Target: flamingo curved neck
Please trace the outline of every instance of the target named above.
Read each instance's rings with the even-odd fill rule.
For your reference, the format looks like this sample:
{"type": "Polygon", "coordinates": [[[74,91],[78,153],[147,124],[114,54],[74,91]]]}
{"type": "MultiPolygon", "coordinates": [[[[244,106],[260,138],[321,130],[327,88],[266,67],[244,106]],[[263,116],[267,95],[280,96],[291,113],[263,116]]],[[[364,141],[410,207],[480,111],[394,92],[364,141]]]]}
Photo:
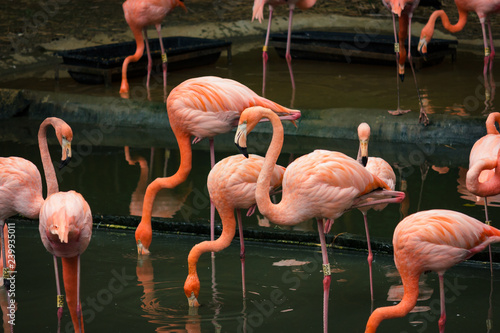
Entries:
{"type": "Polygon", "coordinates": [[[200,286],[200,282],[197,273],[197,262],[202,254],[208,252],[218,252],[228,247],[233,239],[235,234],[235,230],[236,222],[234,212],[234,207],[225,207],[225,209],[218,209],[223,225],[222,233],[218,239],[214,241],[204,241],[195,245],[191,250],[188,256],[188,275],[185,282],[184,289],[186,297],[190,298],[193,293],[196,298],[199,296],[200,286]]]}
{"type": "Polygon", "coordinates": [[[486,121],[486,124],[487,134],[500,134],[496,127],[495,123],[499,123],[500,125],[500,113],[496,112],[495,113],[491,113],[488,117],[486,121]]]}
{"type": "Polygon", "coordinates": [[[469,191],[474,194],[478,196],[485,197],[495,195],[500,192],[500,167],[499,162],[491,159],[482,159],[474,164],[469,170],[466,176],[466,186],[469,191]],[[493,177],[486,181],[481,183],[479,180],[479,177],[482,171],[496,169],[493,177]]]}
{"type": "Polygon", "coordinates": [[[409,276],[401,275],[404,288],[404,294],[401,302],[393,306],[378,308],[370,315],[365,331],[365,333],[375,333],[377,328],[382,321],[386,319],[397,318],[406,316],[415,306],[417,302],[419,291],[418,282],[419,284],[419,275],[415,276],[409,276]]]}
{"type": "Polygon", "coordinates": [[[164,188],[174,188],[186,180],[191,170],[192,164],[192,153],[190,139],[190,135],[183,133],[179,133],[179,131],[173,127],[172,128],[177,140],[180,152],[180,164],[179,168],[175,174],[169,177],[163,177],[157,178],[147,187],[144,199],[141,223],[151,223],[151,217],[154,200],[158,191],[164,188]]]}
{"type": "Polygon", "coordinates": [[[283,193],[282,200],[277,205],[271,202],[269,190],[272,174],[283,145],[284,135],[283,127],[281,121],[278,116],[269,110],[263,110],[261,116],[269,119],[273,128],[273,133],[271,142],[267,152],[265,158],[261,171],[258,178],[255,195],[258,208],[261,213],[276,224],[285,225],[297,224],[296,218],[291,222],[287,217],[292,213],[288,204],[287,203],[285,189],[283,189],[283,193]]]}
{"type": "Polygon", "coordinates": [[[432,13],[427,24],[423,29],[430,29],[430,36],[434,34],[435,23],[438,17],[441,18],[442,23],[444,28],[450,32],[455,33],[461,31],[464,27],[467,21],[468,12],[462,9],[458,8],[459,18],[458,22],[453,25],[450,21],[446,13],[442,10],[438,10],[432,13]]]}
{"type": "Polygon", "coordinates": [[[125,59],[122,66],[122,79],[120,92],[128,92],[127,72],[128,64],[131,62],[135,62],[139,61],[143,54],[145,46],[144,42],[144,38],[142,34],[142,29],[132,29],[136,43],[136,50],[134,54],[127,57],[125,59]]]}
{"type": "Polygon", "coordinates": [[[46,181],[47,185],[47,197],[52,194],[59,192],[59,189],[56,175],[53,163],[52,163],[49,152],[47,141],[47,130],[48,126],[53,126],[55,129],[55,125],[52,120],[53,119],[48,118],[42,122],[38,134],[38,140],[42,163],[46,181]]]}

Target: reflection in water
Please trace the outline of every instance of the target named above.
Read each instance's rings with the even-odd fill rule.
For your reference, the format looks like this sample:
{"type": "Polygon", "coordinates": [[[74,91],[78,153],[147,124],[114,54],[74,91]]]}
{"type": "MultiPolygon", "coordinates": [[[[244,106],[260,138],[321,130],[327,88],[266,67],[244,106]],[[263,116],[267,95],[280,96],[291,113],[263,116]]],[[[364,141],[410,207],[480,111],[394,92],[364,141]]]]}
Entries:
{"type": "MultiPolygon", "coordinates": [[[[155,198],[155,202],[153,206],[152,216],[168,218],[172,218],[176,212],[180,210],[191,192],[193,187],[192,182],[185,182],[173,189],[163,189],[159,191],[155,198]]],[[[148,164],[145,158],[141,156],[131,156],[129,150],[129,146],[124,147],[125,154],[125,158],[130,165],[140,164],[140,175],[136,190],[132,193],[130,207],[130,215],[142,216],[143,203],[146,190],[149,183],[149,169],[148,164]]],[[[168,155],[166,155],[163,173],[163,177],[166,177],[166,167],[168,159],[168,155]]]]}
{"type": "MultiPolygon", "coordinates": [[[[136,272],[139,285],[143,287],[143,295],[141,298],[141,308],[145,314],[141,315],[151,323],[161,325],[155,328],[155,332],[179,332],[176,323],[165,324],[171,316],[166,313],[173,310],[171,309],[162,308],[155,293],[155,285],[154,272],[150,255],[139,255],[137,261],[136,272]]],[[[196,309],[194,312],[190,311],[188,315],[182,319],[185,320],[185,328],[188,333],[197,333],[201,332],[200,319],[196,309]]]]}

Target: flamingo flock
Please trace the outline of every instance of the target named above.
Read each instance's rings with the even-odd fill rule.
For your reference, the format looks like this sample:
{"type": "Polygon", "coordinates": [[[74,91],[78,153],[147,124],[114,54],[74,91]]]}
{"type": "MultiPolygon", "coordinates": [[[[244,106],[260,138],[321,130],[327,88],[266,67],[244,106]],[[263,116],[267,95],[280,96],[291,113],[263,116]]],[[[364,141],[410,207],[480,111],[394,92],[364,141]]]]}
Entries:
{"type": "MultiPolygon", "coordinates": [[[[173,176],[156,178],[146,187],[146,175],[142,172],[138,191],[142,204],[141,220],[135,231],[135,246],[139,258],[149,263],[153,233],[151,221],[155,199],[160,189],[176,187],[187,180],[193,165],[192,145],[206,138],[209,142],[211,170],[207,178],[207,187],[211,203],[210,220],[211,238],[194,245],[187,256],[187,276],[183,287],[190,310],[195,309],[205,302],[200,293],[202,287],[196,266],[203,253],[222,251],[231,245],[238,225],[240,248],[242,298],[246,298],[244,229],[241,219],[241,209],[247,209],[250,217],[256,210],[275,225],[289,227],[310,220],[316,221],[322,260],[323,313],[322,320],[323,332],[329,332],[329,306],[332,275],[326,239],[336,219],[352,209],[362,212],[366,234],[371,302],[374,301],[373,274],[373,257],[367,215],[369,209],[382,210],[390,204],[402,204],[407,192],[396,190],[396,176],[392,166],[382,158],[367,155],[371,130],[369,124],[361,122],[357,130],[359,145],[357,157],[353,158],[341,152],[318,149],[297,158],[285,167],[277,164],[285,139],[284,120],[296,123],[302,116],[300,110],[285,107],[265,97],[267,50],[274,7],[288,4],[289,18],[286,57],[293,91],[296,83],[292,69],[290,47],[293,12],[295,8],[308,9],[315,5],[316,0],[255,0],[252,18],[262,22],[265,4],[269,5],[269,19],[263,53],[263,72],[262,97],[240,82],[215,76],[196,77],[185,80],[167,94],[167,59],[161,36],[161,21],[176,7],[186,8],[182,0],[128,0],[123,3],[124,16],[136,39],[136,52],[125,59],[122,69],[121,95],[128,98],[127,66],[141,58],[146,47],[148,58],[148,71],[146,85],[149,91],[152,61],[147,40],[147,26],[154,25],[158,33],[163,61],[163,92],[170,126],[179,147],[180,164],[173,176]],[[250,133],[262,122],[270,122],[272,129],[272,137],[264,157],[248,153],[252,148],[250,133]],[[214,137],[235,130],[234,142],[240,152],[216,162],[215,158],[214,137]],[[222,225],[222,235],[214,239],[215,209],[219,215],[222,225]],[[271,195],[280,192],[279,202],[271,199],[271,195]]],[[[52,126],[62,151],[61,168],[70,162],[73,131],[63,119],[48,117],[39,126],[38,140],[47,191],[44,198],[41,173],[32,162],[20,157],[0,157],[0,253],[5,283],[17,265],[6,260],[12,253],[7,244],[5,220],[17,214],[39,221],[40,240],[53,259],[58,304],[57,309],[58,332],[60,332],[65,299],[75,332],[84,332],[81,286],[81,262],[92,238],[92,214],[90,206],[81,194],[75,191],[60,192],[55,169],[49,153],[46,130],[52,126]],[[61,258],[64,296],[60,284],[58,258],[61,258]]],[[[440,292],[440,317],[437,325],[440,333],[444,332],[446,323],[444,273],[453,266],[466,260],[488,247],[490,251],[490,271],[494,274],[490,244],[500,242],[500,231],[491,225],[486,198],[500,194],[500,134],[495,124],[500,124],[500,113],[492,112],[486,119],[486,135],[478,140],[471,149],[466,180],[467,191],[485,201],[485,223],[460,212],[443,209],[421,211],[404,217],[395,228],[392,241],[395,263],[405,291],[399,304],[377,308],[367,316],[365,333],[374,333],[388,319],[407,316],[417,303],[420,276],[431,271],[438,273],[440,292]]],[[[423,29],[418,49],[424,54],[433,35],[436,19],[440,17],[446,30],[456,32],[464,28],[468,12],[476,11],[482,27],[485,52],[483,75],[492,70],[495,53],[488,16],[500,11],[500,0],[491,0],[487,7],[482,0],[455,0],[460,16],[459,23],[452,25],[443,9],[435,11],[423,29]]],[[[398,107],[391,115],[401,115],[410,111],[399,109],[399,80],[403,81],[406,61],[410,63],[420,105],[419,122],[428,126],[429,120],[422,103],[412,62],[410,49],[412,16],[418,6],[429,2],[414,0],[381,0],[392,13],[396,47],[398,107]],[[399,21],[399,33],[396,27],[396,15],[399,21]]],[[[138,162],[147,174],[147,164],[144,159],[132,159],[126,146],[126,160],[131,164],[138,162]]]]}

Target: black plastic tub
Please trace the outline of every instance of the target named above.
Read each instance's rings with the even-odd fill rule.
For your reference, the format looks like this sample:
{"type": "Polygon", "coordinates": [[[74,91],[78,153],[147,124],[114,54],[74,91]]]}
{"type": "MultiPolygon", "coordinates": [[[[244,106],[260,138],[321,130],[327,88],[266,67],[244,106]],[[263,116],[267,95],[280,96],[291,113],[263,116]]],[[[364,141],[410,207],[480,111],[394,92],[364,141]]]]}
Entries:
{"type": "MultiPolygon", "coordinates": [[[[291,54],[292,58],[331,61],[395,65],[395,48],[393,35],[315,31],[302,31],[300,32],[292,32],[291,41],[291,54]]],[[[445,56],[450,55],[455,61],[457,44],[457,40],[433,39],[428,45],[428,53],[425,61],[417,49],[419,38],[413,36],[411,42],[411,52],[414,63],[417,68],[429,65],[433,65],[443,61],[445,56]]],[[[269,45],[274,47],[281,57],[285,57],[287,34],[285,33],[270,34],[270,41],[269,45]]],[[[407,39],[404,44],[407,46],[407,39]]]]}
{"type": "MultiPolygon", "coordinates": [[[[99,84],[104,83],[109,84],[113,81],[121,79],[121,69],[123,62],[126,57],[135,53],[136,47],[135,41],[118,43],[57,52],[56,55],[61,56],[63,62],[56,71],[56,80],[58,76],[58,69],[67,69],[71,77],[78,82],[88,84],[99,84]]],[[[218,60],[222,51],[226,49],[229,62],[231,55],[231,42],[222,40],[187,37],[162,37],[164,47],[167,54],[168,72],[172,71],[211,64],[218,60]]],[[[137,62],[129,64],[127,74],[129,78],[147,74],[147,55],[145,51],[141,59],[137,62]]],[[[159,39],[149,39],[149,43],[153,62],[153,68],[161,70],[161,53],[159,39]]]]}

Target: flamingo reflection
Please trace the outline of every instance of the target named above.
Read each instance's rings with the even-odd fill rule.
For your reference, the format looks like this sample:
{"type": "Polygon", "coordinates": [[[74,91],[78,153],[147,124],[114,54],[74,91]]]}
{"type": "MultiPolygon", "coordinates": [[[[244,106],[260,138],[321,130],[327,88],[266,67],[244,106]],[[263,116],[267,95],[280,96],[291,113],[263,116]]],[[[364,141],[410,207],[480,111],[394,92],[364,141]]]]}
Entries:
{"type": "MultiPolygon", "coordinates": [[[[167,218],[171,218],[181,209],[190,193],[192,192],[192,182],[185,182],[173,189],[163,189],[157,194],[153,208],[152,216],[167,218]]],[[[145,194],[149,181],[149,170],[148,163],[143,156],[130,156],[130,149],[127,145],[124,149],[126,161],[131,165],[139,164],[140,168],[140,174],[137,186],[131,197],[131,202],[129,207],[131,215],[138,216],[142,216],[142,208],[145,194]]],[[[165,177],[168,158],[165,158],[165,164],[163,172],[163,177],[165,177]]]]}

